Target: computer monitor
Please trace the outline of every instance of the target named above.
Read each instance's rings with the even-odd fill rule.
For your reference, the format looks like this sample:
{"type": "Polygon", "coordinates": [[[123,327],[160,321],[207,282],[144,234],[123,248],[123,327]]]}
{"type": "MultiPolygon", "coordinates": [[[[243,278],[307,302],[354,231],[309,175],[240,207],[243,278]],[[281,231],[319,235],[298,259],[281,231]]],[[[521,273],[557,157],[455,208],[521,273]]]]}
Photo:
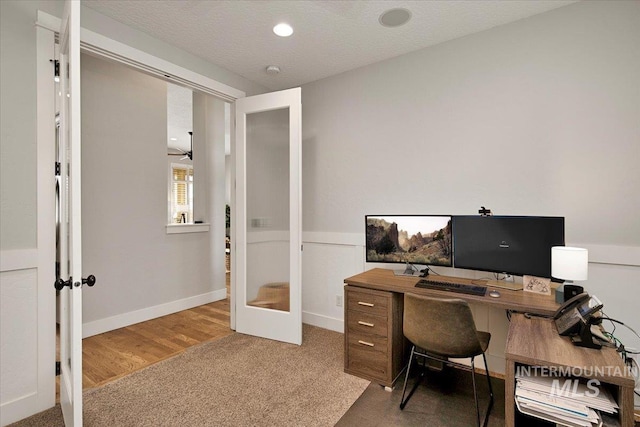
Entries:
{"type": "Polygon", "coordinates": [[[564,246],[564,217],[513,216],[453,216],[454,267],[523,276],[529,275],[551,279],[551,246],[564,246]]]}
{"type": "Polygon", "coordinates": [[[366,261],[384,263],[405,263],[435,266],[452,266],[452,223],[450,215],[366,215],[365,219],[366,241],[366,261]]]}

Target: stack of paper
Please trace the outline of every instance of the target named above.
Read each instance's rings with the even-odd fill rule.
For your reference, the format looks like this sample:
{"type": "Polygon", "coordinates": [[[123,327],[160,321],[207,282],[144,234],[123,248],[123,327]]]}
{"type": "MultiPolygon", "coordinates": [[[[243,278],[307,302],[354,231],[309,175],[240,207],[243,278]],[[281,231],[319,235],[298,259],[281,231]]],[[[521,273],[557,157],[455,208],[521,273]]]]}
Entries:
{"type": "Polygon", "coordinates": [[[562,377],[526,375],[517,374],[516,381],[515,401],[520,412],[565,426],[572,427],[585,427],[602,426],[602,419],[600,412],[612,414],[617,413],[618,405],[608,391],[599,385],[599,381],[562,377]]]}

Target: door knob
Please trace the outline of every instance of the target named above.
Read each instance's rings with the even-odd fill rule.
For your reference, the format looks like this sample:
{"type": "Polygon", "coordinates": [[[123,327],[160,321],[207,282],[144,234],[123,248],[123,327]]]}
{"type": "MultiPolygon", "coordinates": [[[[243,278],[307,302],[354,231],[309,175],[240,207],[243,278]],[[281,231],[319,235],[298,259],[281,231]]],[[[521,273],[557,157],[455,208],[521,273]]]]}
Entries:
{"type": "Polygon", "coordinates": [[[82,280],[82,284],[86,284],[90,287],[94,286],[96,282],[96,279],[94,275],[90,275],[86,278],[83,278],[82,280]]]}
{"type": "Polygon", "coordinates": [[[66,286],[72,287],[71,286],[71,277],[69,280],[65,281],[61,278],[59,278],[54,282],[54,286],[57,291],[63,290],[62,289],[66,286]]]}

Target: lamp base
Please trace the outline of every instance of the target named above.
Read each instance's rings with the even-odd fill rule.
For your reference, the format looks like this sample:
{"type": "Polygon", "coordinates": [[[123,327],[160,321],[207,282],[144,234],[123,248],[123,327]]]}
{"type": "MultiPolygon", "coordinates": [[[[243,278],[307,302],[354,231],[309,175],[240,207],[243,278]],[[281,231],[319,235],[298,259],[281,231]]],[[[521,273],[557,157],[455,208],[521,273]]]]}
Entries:
{"type": "Polygon", "coordinates": [[[557,303],[562,304],[575,296],[584,292],[584,288],[582,286],[574,285],[572,281],[566,281],[556,288],[555,299],[557,303]]]}
{"type": "Polygon", "coordinates": [[[566,301],[584,292],[584,288],[581,286],[570,284],[565,284],[564,287],[564,300],[566,301]]]}
{"type": "Polygon", "coordinates": [[[565,302],[564,297],[564,284],[562,284],[556,288],[555,293],[555,299],[556,303],[561,304],[565,302]]]}

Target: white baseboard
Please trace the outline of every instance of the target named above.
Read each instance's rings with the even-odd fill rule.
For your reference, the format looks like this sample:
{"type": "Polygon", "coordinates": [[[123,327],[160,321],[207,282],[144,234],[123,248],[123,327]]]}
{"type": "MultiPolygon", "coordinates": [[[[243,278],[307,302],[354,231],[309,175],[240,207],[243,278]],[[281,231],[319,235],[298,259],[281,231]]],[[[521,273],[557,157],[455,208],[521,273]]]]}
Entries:
{"type": "Polygon", "coordinates": [[[32,393],[11,401],[2,403],[0,406],[0,426],[6,426],[30,416],[34,414],[45,410],[54,405],[54,402],[49,406],[43,407],[38,397],[37,393],[32,393]]]}
{"type": "Polygon", "coordinates": [[[344,331],[344,322],[342,319],[332,318],[327,316],[303,311],[302,314],[302,319],[303,323],[338,332],[343,333],[344,331]]]}
{"type": "Polygon", "coordinates": [[[179,300],[134,311],[86,323],[83,324],[83,338],[89,337],[95,335],[124,327],[163,316],[192,308],[201,305],[221,300],[226,298],[226,289],[220,289],[214,291],[179,300]]]}

